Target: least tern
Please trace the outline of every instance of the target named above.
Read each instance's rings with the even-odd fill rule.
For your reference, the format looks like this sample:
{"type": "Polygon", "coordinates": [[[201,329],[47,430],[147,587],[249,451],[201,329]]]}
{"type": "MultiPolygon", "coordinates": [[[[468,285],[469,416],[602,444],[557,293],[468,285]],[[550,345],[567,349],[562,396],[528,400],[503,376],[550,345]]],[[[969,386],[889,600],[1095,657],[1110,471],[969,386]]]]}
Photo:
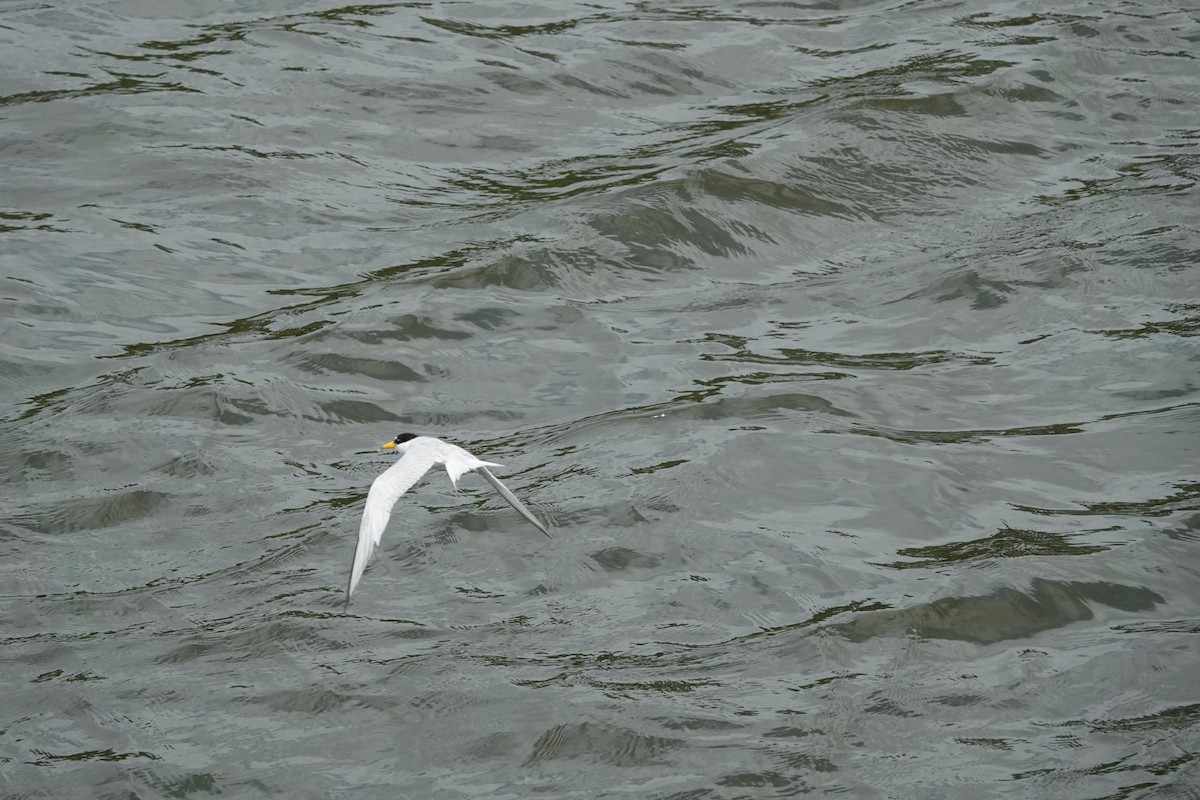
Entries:
{"type": "Polygon", "coordinates": [[[374,480],[368,493],[362,519],[346,596],[347,604],[359,581],[374,548],[379,544],[395,502],[430,469],[438,464],[444,466],[454,487],[466,472],[475,471],[482,475],[510,505],[548,537],[549,533],[543,525],[488,468],[503,465],[480,460],[464,449],[437,438],[404,433],[379,448],[385,450],[396,449],[402,457],[374,480]]]}

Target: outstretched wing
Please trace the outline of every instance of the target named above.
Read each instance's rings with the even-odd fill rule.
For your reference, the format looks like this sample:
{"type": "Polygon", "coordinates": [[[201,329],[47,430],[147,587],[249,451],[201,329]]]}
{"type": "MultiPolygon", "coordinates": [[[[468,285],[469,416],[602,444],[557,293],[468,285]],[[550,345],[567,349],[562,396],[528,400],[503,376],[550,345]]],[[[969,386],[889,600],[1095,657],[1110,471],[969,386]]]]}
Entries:
{"type": "Polygon", "coordinates": [[[476,469],[500,494],[510,505],[548,537],[551,536],[543,525],[517,498],[509,489],[494,476],[486,466],[479,465],[476,469]]]}
{"type": "Polygon", "coordinates": [[[379,543],[389,520],[392,508],[397,500],[439,460],[436,454],[425,448],[410,448],[402,458],[374,480],[368,493],[359,533],[346,595],[347,603],[359,581],[374,549],[379,543]]]}

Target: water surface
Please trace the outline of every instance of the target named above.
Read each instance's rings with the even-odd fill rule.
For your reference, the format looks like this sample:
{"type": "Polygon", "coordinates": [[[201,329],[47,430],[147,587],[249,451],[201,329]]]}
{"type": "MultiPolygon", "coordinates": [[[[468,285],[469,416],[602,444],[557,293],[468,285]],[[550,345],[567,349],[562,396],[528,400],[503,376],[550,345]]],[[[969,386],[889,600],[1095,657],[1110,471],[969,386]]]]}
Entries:
{"type": "Polygon", "coordinates": [[[423,2],[349,6],[260,0],[218,5],[95,1],[72,4],[0,3],[0,376],[4,509],[0,519],[0,787],[8,798],[248,797],[735,798],[838,794],[855,797],[1195,797],[1200,780],[1200,574],[1197,168],[1200,163],[1200,14],[1174,3],[870,2],[687,4],[423,2]],[[432,473],[402,501],[351,606],[341,603],[365,490],[392,458],[374,449],[403,430],[443,436],[506,468],[497,472],[552,528],[549,542],[472,476],[457,490],[432,473]]]}

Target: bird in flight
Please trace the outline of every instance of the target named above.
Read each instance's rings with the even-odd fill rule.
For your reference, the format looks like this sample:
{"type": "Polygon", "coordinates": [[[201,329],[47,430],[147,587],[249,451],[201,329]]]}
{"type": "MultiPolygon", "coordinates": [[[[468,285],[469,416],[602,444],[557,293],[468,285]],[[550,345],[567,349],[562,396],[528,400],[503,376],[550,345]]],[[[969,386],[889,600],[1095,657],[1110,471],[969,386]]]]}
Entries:
{"type": "Polygon", "coordinates": [[[402,457],[374,480],[368,493],[359,533],[346,595],[347,604],[355,590],[373,550],[379,543],[395,502],[430,469],[437,465],[444,465],[453,486],[457,489],[457,481],[467,472],[476,471],[490,483],[511,506],[549,538],[549,534],[544,526],[488,468],[503,465],[480,460],[461,447],[434,437],[404,433],[379,448],[387,450],[396,449],[402,457]]]}

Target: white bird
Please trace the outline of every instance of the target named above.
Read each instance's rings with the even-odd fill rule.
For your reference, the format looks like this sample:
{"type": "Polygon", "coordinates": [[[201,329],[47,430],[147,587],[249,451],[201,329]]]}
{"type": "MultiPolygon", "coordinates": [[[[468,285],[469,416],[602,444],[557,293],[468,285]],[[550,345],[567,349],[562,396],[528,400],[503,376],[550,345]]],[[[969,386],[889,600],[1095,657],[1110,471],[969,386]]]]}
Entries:
{"type": "Polygon", "coordinates": [[[474,470],[483,476],[507,502],[548,537],[546,527],[487,469],[503,465],[480,460],[462,448],[437,438],[404,433],[384,445],[379,449],[396,449],[403,457],[374,480],[368,493],[359,533],[346,596],[347,604],[359,581],[374,548],[379,544],[395,502],[431,468],[439,464],[444,466],[454,487],[464,473],[474,470]]]}

